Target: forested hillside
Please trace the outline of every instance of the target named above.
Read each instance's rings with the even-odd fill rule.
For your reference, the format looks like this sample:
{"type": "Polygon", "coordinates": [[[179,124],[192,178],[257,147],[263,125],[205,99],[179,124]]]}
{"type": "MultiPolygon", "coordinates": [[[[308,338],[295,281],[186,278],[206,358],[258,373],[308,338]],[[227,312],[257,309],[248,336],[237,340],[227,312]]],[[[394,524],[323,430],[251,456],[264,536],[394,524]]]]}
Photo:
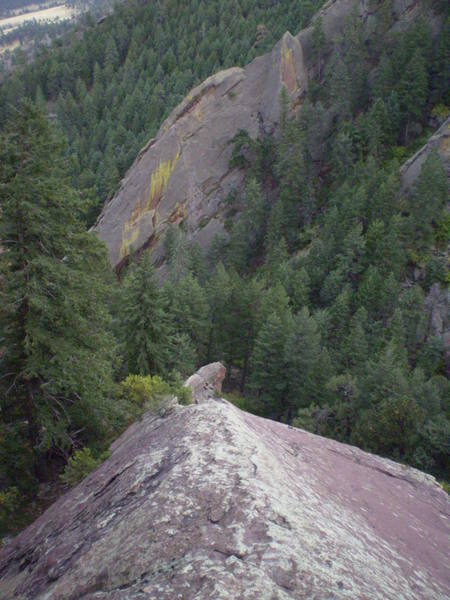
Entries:
{"type": "MultiPolygon", "coordinates": [[[[355,13],[348,18],[343,38],[337,42],[326,64],[320,65],[299,113],[292,113],[287,93],[282,94],[280,134],[251,139],[244,130],[235,137],[231,165],[246,171],[245,193],[229,195],[228,235],[214,240],[210,255],[204,258],[196,244],[189,250],[182,228],[171,228],[165,240],[170,274],[159,293],[148,262],[144,259],[123,282],[120,307],[126,363],[133,372],[171,372],[173,355],[163,359],[173,334],[184,339],[176,344],[188,372],[192,364],[224,359],[231,374],[228,385],[245,397],[235,401],[258,414],[286,421],[448,477],[449,410],[448,355],[441,333],[432,327],[427,300],[430,290],[442,298],[445,321],[449,231],[447,176],[436,153],[431,153],[412,189],[403,189],[399,170],[401,163],[419,147],[448,113],[448,24],[434,38],[428,23],[419,19],[407,32],[384,35],[381,16],[376,33],[366,43],[361,21],[355,13]],[[153,332],[149,324],[159,322],[159,332],[153,332]]],[[[329,53],[318,19],[314,32],[317,57],[329,53]]]]}
{"type": "Polygon", "coordinates": [[[450,422],[448,359],[442,336],[433,328],[426,301],[431,291],[444,301],[448,282],[449,213],[447,177],[437,153],[431,153],[412,189],[403,188],[399,168],[449,115],[449,24],[446,5],[436,4],[441,26],[433,31],[427,19],[418,19],[406,31],[391,31],[389,1],[379,13],[370,37],[356,11],[347,18],[343,36],[331,43],[324,36],[320,19],[314,20],[313,49],[316,65],[301,105],[290,106],[288,93],[280,94],[281,116],[278,130],[253,139],[242,129],[234,139],[231,166],[245,173],[245,190],[228,196],[227,236],[216,238],[207,257],[197,245],[188,246],[182,226],[170,229],[165,241],[169,272],[161,285],[147,251],[133,259],[119,282],[114,279],[101,243],[85,231],[137,152],[190,87],[221,67],[243,64],[272,45],[285,30],[297,31],[309,18],[315,6],[304,2],[172,2],[130,2],[119,7],[101,25],[90,24],[82,36],[73,33],[6,80],[0,89],[1,140],[0,147],[1,241],[0,264],[0,529],[17,528],[42,502],[42,483],[55,480],[66,464],[64,484],[74,483],[100,462],[109,443],[123,428],[162,396],[176,392],[184,403],[190,400],[179,383],[199,365],[219,359],[227,364],[230,399],[249,411],[314,431],[415,466],[448,481],[450,422]]]}
{"type": "Polygon", "coordinates": [[[221,68],[247,64],[254,56],[268,50],[288,28],[297,31],[308,22],[323,0],[289,0],[283,3],[261,2],[254,0],[243,2],[226,0],[183,2],[176,0],[161,2],[140,2],[132,0],[123,5],[118,5],[112,15],[99,25],[93,22],[87,25],[82,38],[75,32],[42,53],[30,66],[15,73],[0,90],[0,120],[6,120],[10,107],[22,96],[34,99],[41,106],[48,102],[68,140],[73,184],[91,195],[87,219],[91,225],[106,198],[115,191],[121,178],[141,148],[155,133],[164,118],[192,87],[221,68]]]}

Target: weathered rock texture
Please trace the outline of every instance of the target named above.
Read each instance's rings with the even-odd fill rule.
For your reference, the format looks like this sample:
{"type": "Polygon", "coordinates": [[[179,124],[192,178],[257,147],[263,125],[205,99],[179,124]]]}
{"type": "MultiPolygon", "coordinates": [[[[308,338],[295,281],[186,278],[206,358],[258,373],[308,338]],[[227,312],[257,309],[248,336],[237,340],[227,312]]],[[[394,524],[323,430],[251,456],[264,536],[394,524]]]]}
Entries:
{"type": "MultiPolygon", "coordinates": [[[[189,240],[196,240],[202,248],[207,248],[215,234],[223,232],[226,208],[225,198],[232,190],[240,187],[244,175],[237,169],[230,170],[229,163],[232,149],[229,142],[239,129],[246,129],[254,139],[263,131],[270,131],[277,127],[279,116],[279,91],[285,85],[295,108],[301,104],[309,77],[313,76],[316,68],[311,49],[311,27],[294,36],[287,32],[270,53],[256,59],[245,68],[232,68],[213,75],[191,92],[162,125],[157,135],[141,151],[137,159],[122,181],[119,191],[105,206],[96,227],[101,238],[106,242],[112,264],[119,268],[131,251],[151,246],[153,261],[159,262],[164,254],[162,242],[169,223],[184,223],[189,240]]],[[[373,31],[376,13],[382,2],[378,4],[364,0],[330,0],[319,13],[322,17],[325,35],[330,42],[342,32],[345,18],[355,6],[366,26],[367,36],[373,31]]],[[[425,4],[419,0],[393,0],[393,29],[405,28],[425,10],[425,4]]]]}
{"type": "Polygon", "coordinates": [[[216,362],[205,366],[200,369],[185,382],[185,385],[192,389],[193,397],[195,403],[199,403],[212,397],[217,393],[220,393],[226,373],[225,367],[220,362],[216,362]]]}
{"type": "Polygon", "coordinates": [[[203,402],[187,407],[178,406],[165,419],[146,414],[141,422],[132,425],[113,445],[110,459],[57,502],[33,524],[0,552],[0,597],[5,600],[15,598],[24,600],[65,599],[244,600],[307,599],[440,600],[450,597],[448,497],[433,478],[415,470],[297,429],[244,413],[225,401],[204,397],[205,388],[221,379],[221,364],[207,368],[203,386],[198,386],[203,402]]]}

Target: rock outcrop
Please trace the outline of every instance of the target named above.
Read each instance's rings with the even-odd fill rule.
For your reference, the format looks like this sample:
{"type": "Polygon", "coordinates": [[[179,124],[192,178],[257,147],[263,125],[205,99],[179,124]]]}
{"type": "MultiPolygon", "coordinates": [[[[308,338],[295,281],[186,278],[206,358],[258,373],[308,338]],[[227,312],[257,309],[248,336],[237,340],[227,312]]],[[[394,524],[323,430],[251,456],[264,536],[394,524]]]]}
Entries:
{"type": "Polygon", "coordinates": [[[107,244],[112,264],[117,267],[129,254],[131,250],[151,245],[154,261],[163,254],[162,240],[168,224],[185,222],[189,237],[194,236],[204,247],[209,244],[214,234],[222,230],[221,204],[227,195],[242,182],[242,173],[237,169],[229,170],[229,162],[232,149],[229,142],[239,129],[246,129],[252,137],[257,137],[263,128],[272,126],[278,119],[278,95],[283,83],[294,98],[302,95],[306,88],[307,77],[300,42],[287,32],[282,40],[276,45],[272,53],[256,59],[247,68],[232,68],[212,76],[192,91],[163,124],[157,136],[143,149],[121,183],[119,191],[105,207],[96,227],[100,236],[107,244]]]}
{"type": "MultiPolygon", "coordinates": [[[[314,75],[316,68],[311,47],[311,26],[294,36],[287,32],[270,53],[255,59],[246,68],[232,68],[215,74],[193,90],[162,125],[157,135],[141,151],[135,162],[125,176],[116,195],[106,204],[96,226],[97,232],[106,243],[113,266],[119,268],[132,252],[151,246],[153,262],[159,263],[164,256],[163,241],[168,225],[183,223],[189,240],[196,240],[204,250],[209,246],[215,234],[223,232],[227,206],[225,200],[231,191],[240,187],[244,176],[239,170],[229,168],[231,153],[230,139],[241,129],[245,129],[254,138],[264,131],[273,131],[279,120],[279,95],[282,85],[287,89],[294,107],[301,105],[309,77],[314,75]]],[[[383,4],[358,0],[330,0],[318,14],[322,17],[325,35],[330,42],[342,32],[346,16],[355,8],[366,26],[367,37],[374,29],[377,9],[383,4]]],[[[393,29],[405,28],[426,10],[420,0],[393,0],[393,29]]]]}
{"type": "Polygon", "coordinates": [[[421,169],[426,159],[432,151],[436,151],[450,180],[450,116],[439,128],[421,149],[417,152],[401,167],[400,171],[402,178],[404,188],[410,188],[416,180],[420,174],[421,169]]]}
{"type": "Polygon", "coordinates": [[[450,596],[449,498],[433,478],[413,469],[292,427],[247,414],[223,400],[205,396],[205,390],[215,386],[217,395],[224,367],[217,363],[201,370],[190,384],[201,403],[186,407],[177,406],[164,419],[149,413],[131,427],[112,445],[110,458],[62,498],[0,552],[0,596],[3,600],[148,599],[160,600],[253,599],[319,599],[441,600],[450,596]]]}

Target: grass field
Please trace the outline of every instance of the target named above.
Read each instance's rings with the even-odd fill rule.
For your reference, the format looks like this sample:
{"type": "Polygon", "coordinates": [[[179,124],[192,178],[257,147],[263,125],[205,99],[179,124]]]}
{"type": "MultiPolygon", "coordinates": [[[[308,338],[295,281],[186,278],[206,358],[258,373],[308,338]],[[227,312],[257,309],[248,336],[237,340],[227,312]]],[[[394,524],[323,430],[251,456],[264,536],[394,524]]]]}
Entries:
{"type": "Polygon", "coordinates": [[[31,20],[42,21],[51,21],[69,19],[75,15],[77,12],[63,4],[55,7],[22,14],[2,19],[0,19],[0,27],[4,33],[8,33],[21,25],[27,21],[31,20]]]}

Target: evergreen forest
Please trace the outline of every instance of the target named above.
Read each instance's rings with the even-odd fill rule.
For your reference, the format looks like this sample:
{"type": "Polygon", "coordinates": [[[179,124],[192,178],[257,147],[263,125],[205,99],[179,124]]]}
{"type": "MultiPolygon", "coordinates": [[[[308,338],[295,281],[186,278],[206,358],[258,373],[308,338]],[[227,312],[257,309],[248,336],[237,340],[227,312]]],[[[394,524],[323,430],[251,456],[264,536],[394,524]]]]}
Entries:
{"type": "Polygon", "coordinates": [[[256,56],[269,50],[286,30],[300,31],[323,2],[317,0],[290,0],[282,3],[228,0],[182,2],[175,0],[160,2],[144,2],[130,0],[124,4],[118,4],[113,14],[98,24],[88,13],[78,28],[58,40],[50,47],[42,47],[32,63],[17,69],[9,75],[0,90],[0,126],[7,118],[20,97],[30,98],[39,106],[50,109],[68,142],[69,168],[73,185],[91,198],[84,215],[89,225],[93,224],[107,198],[115,192],[122,177],[140,150],[157,131],[162,122],[192,87],[222,68],[245,65],[256,56]]]}
{"type": "Polygon", "coordinates": [[[403,188],[400,167],[450,115],[449,21],[447,4],[435,3],[443,24],[438,36],[423,18],[404,31],[390,34],[390,10],[381,11],[374,34],[367,40],[356,12],[348,17],[343,35],[330,49],[320,19],[314,20],[313,49],[319,66],[300,109],[295,111],[285,90],[280,95],[280,125],[276,131],[253,140],[244,129],[233,138],[231,166],[245,173],[245,186],[228,197],[227,235],[216,237],[208,254],[188,243],[182,226],[169,229],[165,241],[167,275],[162,282],[147,251],[133,258],[119,281],[108,263],[105,247],[88,229],[141,148],[191,87],[223,67],[242,65],[271,48],[286,29],[295,32],[307,24],[321,2],[197,1],[140,2],[129,0],[99,25],[90,20],[6,78],[0,88],[0,528],[4,532],[17,530],[49,502],[42,489],[73,484],[103,460],[110,442],[150,405],[155,407],[164,395],[173,394],[190,403],[181,381],[202,365],[219,359],[227,366],[226,398],[245,410],[357,446],[429,472],[445,483],[450,480],[450,395],[448,355],[430,323],[427,303],[431,290],[445,291],[449,285],[448,252],[450,237],[448,178],[437,153],[431,152],[411,190],[403,188]]]}

